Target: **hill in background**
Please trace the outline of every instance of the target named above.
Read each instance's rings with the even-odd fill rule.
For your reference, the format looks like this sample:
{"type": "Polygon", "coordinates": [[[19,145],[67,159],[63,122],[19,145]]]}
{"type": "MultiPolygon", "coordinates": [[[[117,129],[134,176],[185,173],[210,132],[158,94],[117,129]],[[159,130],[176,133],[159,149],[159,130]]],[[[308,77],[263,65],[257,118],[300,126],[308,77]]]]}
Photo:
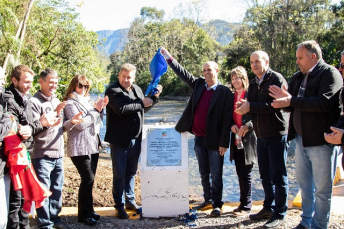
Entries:
{"type": "Polygon", "coordinates": [[[126,40],[127,34],[129,29],[120,29],[118,30],[105,30],[97,31],[96,33],[98,34],[101,45],[98,45],[99,50],[109,56],[116,51],[121,51],[126,42],[126,40]]]}
{"type": "MultiPolygon", "coordinates": [[[[98,47],[100,51],[105,53],[109,57],[113,52],[122,50],[126,42],[126,37],[129,29],[128,29],[110,30],[103,30],[95,32],[99,35],[99,41],[102,43],[98,47]]],[[[206,30],[209,34],[211,36],[218,42],[222,45],[228,45],[232,41],[234,33],[236,28],[241,25],[237,23],[230,23],[226,21],[222,20],[212,20],[205,24],[199,26],[206,30]]]]}

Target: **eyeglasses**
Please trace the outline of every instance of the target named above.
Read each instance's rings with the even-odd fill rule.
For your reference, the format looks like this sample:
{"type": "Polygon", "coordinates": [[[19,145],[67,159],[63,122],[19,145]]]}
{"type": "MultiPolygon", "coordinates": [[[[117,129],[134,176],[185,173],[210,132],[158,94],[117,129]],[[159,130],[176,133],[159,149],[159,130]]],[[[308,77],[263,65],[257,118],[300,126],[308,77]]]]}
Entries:
{"type": "Polygon", "coordinates": [[[88,90],[89,89],[89,85],[84,85],[80,83],[78,83],[78,88],[80,89],[85,88],[83,89],[88,90]]]}
{"type": "Polygon", "coordinates": [[[339,66],[340,68],[344,69],[344,63],[340,63],[339,66]]]}

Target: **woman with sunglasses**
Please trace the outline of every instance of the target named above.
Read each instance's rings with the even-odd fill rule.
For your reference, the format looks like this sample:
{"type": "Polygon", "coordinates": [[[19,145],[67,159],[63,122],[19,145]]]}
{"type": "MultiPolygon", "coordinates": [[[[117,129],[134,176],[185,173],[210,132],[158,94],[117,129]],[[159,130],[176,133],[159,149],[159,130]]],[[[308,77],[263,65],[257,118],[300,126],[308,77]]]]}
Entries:
{"type": "Polygon", "coordinates": [[[253,166],[257,160],[257,153],[256,149],[257,145],[257,139],[253,127],[250,114],[240,115],[234,112],[236,109],[236,103],[242,99],[246,99],[247,95],[246,92],[249,86],[248,76],[246,71],[241,65],[231,70],[231,81],[230,88],[235,94],[234,98],[233,117],[234,123],[231,128],[230,159],[230,161],[235,161],[236,171],[238,176],[240,191],[240,204],[237,208],[233,210],[233,214],[238,217],[243,217],[249,215],[252,205],[252,191],[251,187],[252,179],[251,175],[253,166]]]}
{"type": "Polygon", "coordinates": [[[81,179],[78,198],[78,221],[91,226],[95,225],[100,216],[94,212],[93,203],[92,191],[99,155],[99,147],[101,147],[101,141],[99,135],[100,127],[102,123],[102,109],[108,104],[108,98],[99,99],[95,102],[91,101],[89,94],[91,83],[85,75],[76,75],[72,80],[66,92],[64,99],[64,101],[67,101],[64,109],[64,113],[67,119],[70,119],[80,112],[82,112],[83,123],[75,126],[67,133],[68,138],[67,143],[67,149],[68,155],[79,172],[81,179]]]}

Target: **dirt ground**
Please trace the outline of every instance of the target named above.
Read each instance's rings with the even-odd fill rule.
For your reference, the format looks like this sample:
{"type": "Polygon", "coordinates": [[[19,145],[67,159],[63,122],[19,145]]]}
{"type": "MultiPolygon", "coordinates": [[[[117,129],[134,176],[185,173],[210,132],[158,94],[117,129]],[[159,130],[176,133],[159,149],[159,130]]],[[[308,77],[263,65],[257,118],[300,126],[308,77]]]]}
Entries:
{"type": "MultiPolygon", "coordinates": [[[[101,152],[99,159],[93,192],[94,207],[113,207],[114,205],[112,194],[112,167],[110,155],[101,152]]],[[[154,220],[148,219],[140,221],[134,220],[120,220],[116,216],[112,217],[102,217],[101,221],[102,228],[157,228],[189,228],[182,222],[171,219],[164,219],[154,220]]],[[[207,215],[200,216],[196,223],[198,225],[194,228],[261,228],[265,221],[260,221],[256,222],[245,218],[246,219],[235,218],[228,212],[219,218],[212,218],[207,215]]],[[[64,161],[65,177],[63,193],[63,206],[68,207],[77,207],[78,190],[80,182],[80,177],[70,158],[66,157],[65,156],[64,161]]],[[[286,222],[278,228],[294,228],[300,221],[301,210],[297,209],[290,209],[287,213],[286,222]]],[[[331,213],[329,228],[337,229],[338,228],[344,228],[344,217],[340,214],[331,213]]],[[[81,228],[90,228],[77,222],[76,216],[67,216],[62,220],[71,225],[76,229],[81,228]]],[[[140,191],[140,177],[137,175],[135,191],[138,204],[141,204],[140,191]]],[[[191,195],[190,197],[190,203],[195,201],[191,195]]],[[[252,209],[252,212],[256,212],[260,209],[252,209]]]]}
{"type": "MultiPolygon", "coordinates": [[[[110,155],[105,153],[101,153],[99,158],[93,190],[94,207],[114,207],[114,201],[112,195],[112,166],[111,159],[110,155]]],[[[64,157],[64,169],[65,174],[63,194],[63,206],[68,207],[76,207],[78,198],[78,192],[80,181],[81,180],[76,168],[69,157],[64,157]]],[[[138,204],[141,204],[140,183],[140,177],[136,175],[136,185],[135,189],[136,197],[138,204]]]]}

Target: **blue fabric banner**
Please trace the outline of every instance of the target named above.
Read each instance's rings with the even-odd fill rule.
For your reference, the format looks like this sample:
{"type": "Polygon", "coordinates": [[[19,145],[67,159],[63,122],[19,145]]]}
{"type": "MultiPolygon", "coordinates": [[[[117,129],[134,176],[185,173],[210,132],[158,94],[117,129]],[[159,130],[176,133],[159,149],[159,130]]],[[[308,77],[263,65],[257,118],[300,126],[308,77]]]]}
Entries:
{"type": "Polygon", "coordinates": [[[159,48],[157,52],[153,58],[150,64],[150,71],[152,78],[152,80],[149,85],[145,93],[145,96],[147,96],[150,92],[152,96],[158,92],[156,89],[161,77],[167,70],[167,64],[165,59],[161,53],[159,48]]]}

